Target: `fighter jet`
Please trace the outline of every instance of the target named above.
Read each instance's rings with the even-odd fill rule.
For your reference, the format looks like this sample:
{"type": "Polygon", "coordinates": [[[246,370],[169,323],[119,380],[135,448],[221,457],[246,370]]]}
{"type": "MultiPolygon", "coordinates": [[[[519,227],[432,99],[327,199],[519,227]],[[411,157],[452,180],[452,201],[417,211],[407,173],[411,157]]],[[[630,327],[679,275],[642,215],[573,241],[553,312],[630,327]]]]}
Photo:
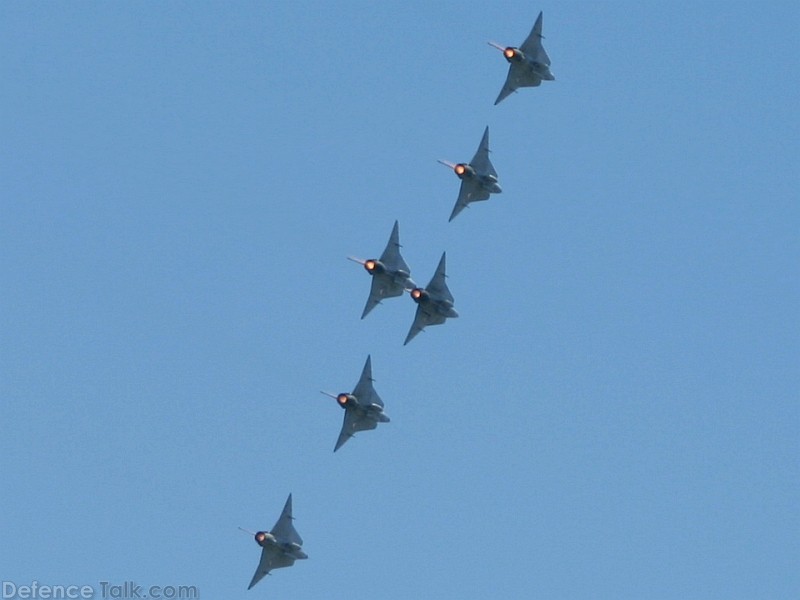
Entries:
{"type": "Polygon", "coordinates": [[[415,288],[410,292],[412,298],[418,305],[414,320],[403,345],[405,345],[427,326],[432,325],[443,324],[447,318],[455,318],[459,316],[453,307],[454,299],[445,282],[446,275],[445,271],[446,253],[443,253],[435,274],[425,289],[415,288]]]}
{"type": "Polygon", "coordinates": [[[248,587],[249,590],[273,569],[292,566],[296,560],[309,558],[301,549],[303,540],[295,529],[292,523],[292,496],[290,492],[280,517],[270,532],[260,531],[254,533],[244,529],[240,529],[254,536],[256,542],[262,549],[261,557],[256,571],[248,587]]]}
{"type": "Polygon", "coordinates": [[[362,265],[372,277],[371,290],[361,317],[362,320],[383,299],[402,295],[404,291],[412,289],[417,286],[410,277],[410,268],[400,255],[399,232],[398,222],[395,221],[388,243],[380,258],[364,260],[352,257],[347,258],[362,265]]]}
{"type": "Polygon", "coordinates": [[[453,169],[455,173],[461,180],[461,185],[458,198],[449,219],[451,222],[470,202],[488,200],[492,193],[501,193],[502,189],[498,183],[498,176],[489,158],[489,131],[487,125],[479,146],[475,154],[469,164],[460,163],[456,164],[441,160],[438,162],[453,169]]]}
{"type": "Polygon", "coordinates": [[[520,47],[504,47],[489,41],[490,45],[500,50],[510,65],[506,81],[494,104],[496,105],[513,92],[522,87],[535,87],[540,85],[542,80],[552,81],[556,79],[550,70],[551,61],[541,43],[542,35],[542,12],[540,12],[531,32],[520,47]]]}
{"type": "Polygon", "coordinates": [[[334,453],[350,438],[354,436],[355,432],[375,429],[378,423],[386,423],[390,421],[389,417],[383,413],[384,404],[372,385],[371,358],[368,354],[361,376],[352,393],[341,393],[336,395],[326,392],[322,393],[336,400],[345,411],[342,428],[334,449],[334,453]]]}

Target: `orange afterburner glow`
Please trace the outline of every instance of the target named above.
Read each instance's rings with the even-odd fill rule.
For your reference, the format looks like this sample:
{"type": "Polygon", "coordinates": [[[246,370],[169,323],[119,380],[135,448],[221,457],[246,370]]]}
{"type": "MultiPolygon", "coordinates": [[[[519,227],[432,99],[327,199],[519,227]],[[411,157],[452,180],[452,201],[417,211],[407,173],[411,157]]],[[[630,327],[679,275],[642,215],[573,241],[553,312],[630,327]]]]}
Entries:
{"type": "Polygon", "coordinates": [[[513,58],[515,54],[515,50],[512,48],[507,48],[504,50],[504,54],[507,59],[509,59],[513,58]]]}
{"type": "Polygon", "coordinates": [[[462,164],[458,164],[454,169],[457,175],[463,175],[466,171],[466,167],[462,164]]]}
{"type": "Polygon", "coordinates": [[[337,397],[337,402],[338,400],[339,404],[343,406],[346,405],[348,399],[346,394],[339,394],[337,397]]]}
{"type": "Polygon", "coordinates": [[[411,294],[413,298],[418,300],[422,295],[422,291],[418,288],[412,290],[411,294]]]}
{"type": "Polygon", "coordinates": [[[266,537],[264,533],[265,532],[260,532],[255,535],[256,539],[259,543],[264,541],[266,537]]]}
{"type": "Polygon", "coordinates": [[[373,260],[370,260],[366,261],[365,266],[368,271],[370,271],[374,270],[376,266],[376,262],[373,260]]]}

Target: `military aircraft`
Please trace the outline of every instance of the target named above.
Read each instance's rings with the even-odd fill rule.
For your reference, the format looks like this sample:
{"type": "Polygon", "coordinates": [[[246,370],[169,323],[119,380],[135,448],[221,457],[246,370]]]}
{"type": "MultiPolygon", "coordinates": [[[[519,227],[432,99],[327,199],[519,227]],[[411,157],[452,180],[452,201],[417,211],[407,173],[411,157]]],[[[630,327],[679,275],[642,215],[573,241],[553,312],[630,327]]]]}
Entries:
{"type": "Polygon", "coordinates": [[[453,307],[454,299],[445,283],[446,253],[443,253],[435,273],[426,288],[414,288],[410,293],[411,297],[418,305],[414,320],[403,345],[405,345],[427,326],[432,325],[443,324],[447,318],[455,318],[459,316],[453,307]]]}
{"type": "Polygon", "coordinates": [[[542,80],[552,81],[556,79],[550,70],[551,61],[541,43],[542,35],[542,12],[540,12],[531,32],[520,47],[504,47],[493,42],[489,42],[490,45],[500,50],[510,65],[507,78],[494,104],[496,105],[513,92],[522,87],[535,87],[540,85],[542,80]]]}
{"type": "Polygon", "coordinates": [[[296,560],[309,558],[301,549],[303,540],[295,529],[292,523],[292,496],[290,492],[280,517],[270,532],[260,531],[254,533],[244,529],[240,529],[254,536],[256,542],[262,549],[261,557],[256,571],[248,587],[249,590],[273,569],[292,566],[296,560]]]}
{"type": "Polygon", "coordinates": [[[326,392],[320,392],[327,396],[334,398],[345,411],[342,428],[334,449],[334,453],[350,438],[354,436],[356,432],[375,429],[378,423],[385,423],[390,421],[389,417],[383,413],[384,404],[372,385],[371,356],[368,355],[361,376],[352,393],[341,393],[337,395],[326,392]]]}
{"type": "Polygon", "coordinates": [[[379,259],[370,259],[364,260],[348,256],[348,259],[361,264],[372,277],[371,290],[361,317],[362,320],[383,299],[402,295],[404,291],[412,289],[417,286],[410,277],[410,268],[400,255],[399,232],[398,222],[395,221],[388,243],[379,259]]]}
{"type": "Polygon", "coordinates": [[[458,198],[449,219],[451,222],[470,202],[488,200],[492,193],[501,193],[502,189],[498,183],[498,176],[489,158],[489,131],[487,125],[479,146],[475,154],[469,164],[460,163],[456,164],[440,160],[438,162],[453,169],[455,173],[461,180],[461,185],[458,198]]]}

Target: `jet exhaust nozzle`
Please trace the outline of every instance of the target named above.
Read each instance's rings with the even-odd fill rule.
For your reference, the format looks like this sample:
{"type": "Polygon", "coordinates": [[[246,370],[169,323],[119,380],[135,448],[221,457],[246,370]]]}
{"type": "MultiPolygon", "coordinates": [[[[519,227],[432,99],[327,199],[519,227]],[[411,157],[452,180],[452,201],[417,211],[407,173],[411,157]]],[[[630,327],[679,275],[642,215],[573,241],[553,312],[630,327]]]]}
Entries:
{"type": "Polygon", "coordinates": [[[421,288],[415,288],[410,291],[411,298],[416,302],[419,303],[427,301],[429,297],[429,293],[425,289],[421,288]]]}

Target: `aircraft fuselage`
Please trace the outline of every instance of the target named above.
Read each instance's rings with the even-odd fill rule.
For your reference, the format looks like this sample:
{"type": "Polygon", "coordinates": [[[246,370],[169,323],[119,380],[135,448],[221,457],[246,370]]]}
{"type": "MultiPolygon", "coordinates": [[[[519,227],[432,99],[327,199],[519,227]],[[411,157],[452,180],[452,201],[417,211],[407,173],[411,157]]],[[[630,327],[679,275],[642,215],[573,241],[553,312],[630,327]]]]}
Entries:
{"type": "Polygon", "coordinates": [[[378,404],[371,404],[367,406],[363,406],[357,403],[351,410],[357,410],[365,417],[375,422],[389,422],[390,420],[388,416],[383,413],[383,408],[378,404]]]}
{"type": "Polygon", "coordinates": [[[490,174],[486,174],[478,176],[481,187],[490,193],[501,193],[502,189],[498,182],[497,178],[490,174]]]}
{"type": "Polygon", "coordinates": [[[525,57],[521,64],[534,75],[543,80],[553,81],[555,79],[548,66],[535,60],[525,57]]]}
{"type": "Polygon", "coordinates": [[[303,559],[308,557],[302,550],[299,544],[292,542],[279,540],[272,534],[268,532],[258,532],[255,537],[258,545],[263,548],[268,547],[274,547],[283,553],[296,559],[303,559]]]}

